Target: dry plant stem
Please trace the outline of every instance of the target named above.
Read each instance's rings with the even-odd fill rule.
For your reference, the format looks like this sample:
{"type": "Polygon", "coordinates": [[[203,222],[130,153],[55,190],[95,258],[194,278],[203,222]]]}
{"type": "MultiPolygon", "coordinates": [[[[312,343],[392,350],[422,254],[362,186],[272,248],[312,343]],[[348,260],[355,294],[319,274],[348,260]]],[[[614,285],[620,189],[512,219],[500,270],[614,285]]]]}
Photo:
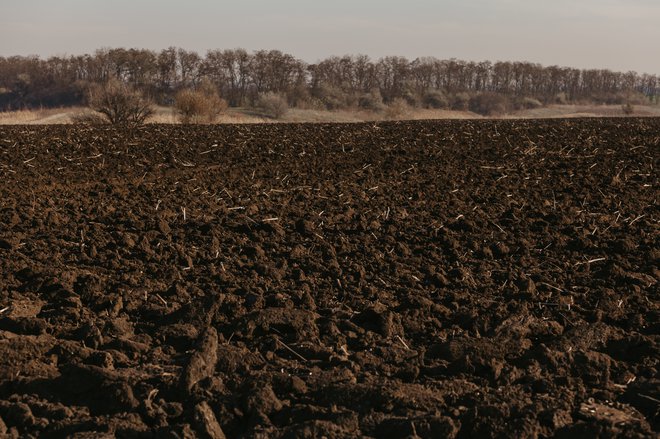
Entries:
{"type": "Polygon", "coordinates": [[[604,257],[600,257],[602,258],[597,258],[582,262],[579,262],[574,265],[577,266],[585,264],[591,264],[596,262],[600,262],[608,259],[604,257]]]}
{"type": "Polygon", "coordinates": [[[286,344],[276,337],[277,342],[283,347],[290,352],[303,361],[307,362],[307,359],[294,350],[286,344]]]}
{"type": "Polygon", "coordinates": [[[645,217],[646,215],[644,214],[642,215],[640,215],[630,222],[629,225],[630,226],[637,221],[645,217]]]}
{"type": "Polygon", "coordinates": [[[557,287],[545,282],[539,282],[538,285],[542,285],[560,292],[564,292],[566,291],[562,289],[558,287],[557,287]]]}
{"type": "Polygon", "coordinates": [[[402,337],[398,335],[396,335],[396,337],[406,349],[411,350],[411,349],[408,344],[404,341],[402,337]]]}

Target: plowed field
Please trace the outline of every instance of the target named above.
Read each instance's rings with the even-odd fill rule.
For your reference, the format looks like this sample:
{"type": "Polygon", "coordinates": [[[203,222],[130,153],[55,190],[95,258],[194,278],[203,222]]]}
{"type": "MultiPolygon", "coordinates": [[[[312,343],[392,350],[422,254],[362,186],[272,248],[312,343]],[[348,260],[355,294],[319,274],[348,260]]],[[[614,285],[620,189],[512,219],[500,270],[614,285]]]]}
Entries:
{"type": "Polygon", "coordinates": [[[65,126],[0,128],[0,436],[19,437],[380,437],[653,437],[660,432],[659,209],[660,119],[586,119],[545,121],[457,121],[330,125],[160,126],[126,129],[65,126]]]}

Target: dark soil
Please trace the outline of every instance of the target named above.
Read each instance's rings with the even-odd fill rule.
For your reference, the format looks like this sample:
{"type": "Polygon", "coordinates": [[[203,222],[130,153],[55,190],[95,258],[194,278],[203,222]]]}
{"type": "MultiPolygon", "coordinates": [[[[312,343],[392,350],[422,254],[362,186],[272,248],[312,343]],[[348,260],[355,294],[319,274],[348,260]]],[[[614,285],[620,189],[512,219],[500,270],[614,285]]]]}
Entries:
{"type": "Polygon", "coordinates": [[[12,437],[390,437],[655,437],[660,431],[660,358],[658,169],[660,165],[660,119],[587,119],[583,120],[422,122],[342,125],[152,126],[130,130],[65,126],[0,128],[0,435],[12,437]]]}

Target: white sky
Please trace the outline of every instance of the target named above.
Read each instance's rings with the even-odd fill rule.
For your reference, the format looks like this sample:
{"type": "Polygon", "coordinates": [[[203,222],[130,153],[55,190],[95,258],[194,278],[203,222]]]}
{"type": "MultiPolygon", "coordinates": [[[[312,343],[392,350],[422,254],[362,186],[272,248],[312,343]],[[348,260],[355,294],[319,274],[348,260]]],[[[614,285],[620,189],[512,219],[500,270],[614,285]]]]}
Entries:
{"type": "Polygon", "coordinates": [[[311,63],[331,55],[366,54],[374,58],[386,55],[401,55],[413,59],[418,56],[433,56],[444,59],[528,61],[583,68],[606,68],[623,71],[631,70],[660,74],[660,0],[330,0],[4,0],[0,0],[0,56],[36,54],[42,56],[89,53],[101,47],[147,48],[157,50],[171,46],[183,47],[203,54],[209,49],[244,48],[250,50],[279,49],[311,63]]]}

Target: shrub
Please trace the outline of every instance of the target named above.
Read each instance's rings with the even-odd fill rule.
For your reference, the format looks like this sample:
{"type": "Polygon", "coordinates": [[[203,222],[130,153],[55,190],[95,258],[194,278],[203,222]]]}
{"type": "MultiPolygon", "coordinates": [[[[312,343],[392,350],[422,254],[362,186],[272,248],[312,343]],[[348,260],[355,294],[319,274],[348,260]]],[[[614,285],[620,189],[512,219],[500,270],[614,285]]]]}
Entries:
{"type": "Polygon", "coordinates": [[[420,106],[421,102],[421,97],[415,85],[410,81],[405,81],[402,87],[401,96],[406,102],[409,107],[416,108],[420,106]]]}
{"type": "Polygon", "coordinates": [[[277,93],[270,92],[259,95],[257,102],[257,106],[268,116],[275,119],[279,119],[286,114],[289,108],[286,99],[277,93]]]}
{"type": "Polygon", "coordinates": [[[469,102],[469,109],[473,112],[482,115],[487,116],[500,115],[505,113],[507,109],[507,99],[503,95],[486,91],[485,93],[481,93],[471,98],[469,102]]]}
{"type": "Polygon", "coordinates": [[[534,109],[543,107],[543,103],[537,99],[528,97],[526,97],[522,99],[522,107],[526,109],[534,109]]]}
{"type": "Polygon", "coordinates": [[[440,109],[444,109],[449,108],[450,104],[448,99],[444,93],[441,90],[429,89],[423,96],[422,102],[425,108],[440,109]]]}
{"type": "Polygon", "coordinates": [[[543,103],[537,99],[528,97],[523,97],[521,98],[515,98],[512,102],[513,109],[518,110],[526,110],[539,108],[543,107],[543,103]]]}
{"type": "Polygon", "coordinates": [[[451,97],[451,109],[458,111],[467,111],[469,107],[470,97],[469,93],[462,92],[464,93],[458,93],[451,97]]]}
{"type": "Polygon", "coordinates": [[[648,104],[650,100],[647,96],[639,92],[633,91],[625,94],[624,97],[624,103],[632,105],[643,105],[648,104]]]}
{"type": "Polygon", "coordinates": [[[308,108],[313,107],[313,101],[308,87],[303,84],[299,84],[288,91],[287,98],[288,102],[291,107],[302,108],[308,108]]]}
{"type": "Polygon", "coordinates": [[[404,117],[409,113],[410,108],[406,100],[402,98],[396,98],[386,107],[385,114],[386,119],[399,119],[404,117]]]}
{"type": "Polygon", "coordinates": [[[340,87],[324,83],[322,83],[312,90],[312,95],[325,109],[330,110],[342,109],[356,105],[359,101],[359,97],[344,90],[340,87]]]}
{"type": "Polygon", "coordinates": [[[198,90],[185,89],[178,92],[175,98],[175,107],[179,114],[180,121],[185,124],[190,123],[194,123],[213,122],[219,114],[227,109],[227,102],[220,98],[216,90],[207,88],[198,90]]]}
{"type": "Polygon", "coordinates": [[[378,89],[373,89],[371,92],[361,95],[358,101],[358,106],[363,109],[377,112],[384,111],[386,107],[383,102],[381,94],[378,89]]]}
{"type": "Polygon", "coordinates": [[[568,103],[569,101],[567,94],[564,92],[559,92],[554,98],[554,102],[558,104],[562,104],[563,105],[568,103]]]}
{"type": "Polygon", "coordinates": [[[633,105],[631,103],[627,103],[623,105],[622,106],[622,110],[623,114],[627,115],[631,115],[634,114],[635,109],[633,105]]]}
{"type": "Polygon", "coordinates": [[[598,104],[613,105],[624,105],[628,104],[635,105],[642,105],[648,102],[648,98],[644,94],[633,91],[624,91],[616,93],[602,93],[592,96],[592,101],[598,104]]]}
{"type": "Polygon", "coordinates": [[[109,123],[106,117],[98,113],[94,112],[82,112],[71,116],[72,123],[76,124],[93,125],[91,126],[99,125],[103,125],[109,123]]]}
{"type": "Polygon", "coordinates": [[[150,100],[144,97],[144,95],[130,86],[116,79],[112,78],[103,84],[94,84],[89,87],[87,93],[87,101],[90,107],[101,115],[111,124],[118,124],[135,125],[142,124],[153,114],[153,110],[150,100]]]}

